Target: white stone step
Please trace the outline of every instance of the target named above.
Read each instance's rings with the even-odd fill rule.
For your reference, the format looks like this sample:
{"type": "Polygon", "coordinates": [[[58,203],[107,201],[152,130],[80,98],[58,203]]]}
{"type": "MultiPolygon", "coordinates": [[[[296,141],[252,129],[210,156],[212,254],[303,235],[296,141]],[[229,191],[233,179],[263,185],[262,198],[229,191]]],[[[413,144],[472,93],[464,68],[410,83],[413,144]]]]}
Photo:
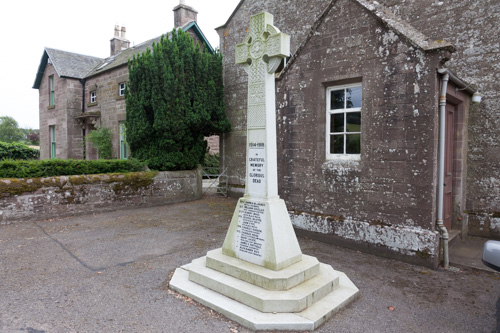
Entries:
{"type": "Polygon", "coordinates": [[[194,282],[224,295],[262,312],[299,312],[310,306],[331,292],[338,285],[339,281],[338,275],[330,265],[320,264],[320,273],[314,277],[286,291],[271,291],[238,279],[231,276],[206,267],[206,257],[202,257],[197,259],[193,260],[191,264],[185,266],[189,273],[189,279],[194,282]]]}
{"type": "Polygon", "coordinates": [[[295,313],[265,313],[261,312],[189,280],[189,273],[184,266],[176,270],[170,282],[170,288],[195,300],[196,301],[221,313],[230,319],[252,330],[315,330],[331,316],[347,305],[358,295],[359,291],[344,273],[336,271],[339,276],[339,286],[332,292],[308,308],[301,312],[295,313]]]}
{"type": "Polygon", "coordinates": [[[271,270],[261,266],[232,257],[223,254],[221,248],[207,252],[206,261],[206,265],[210,268],[268,290],[287,290],[293,288],[301,283],[310,279],[318,274],[320,265],[318,260],[314,257],[306,255],[302,255],[301,261],[288,267],[278,271],[271,270]]]}

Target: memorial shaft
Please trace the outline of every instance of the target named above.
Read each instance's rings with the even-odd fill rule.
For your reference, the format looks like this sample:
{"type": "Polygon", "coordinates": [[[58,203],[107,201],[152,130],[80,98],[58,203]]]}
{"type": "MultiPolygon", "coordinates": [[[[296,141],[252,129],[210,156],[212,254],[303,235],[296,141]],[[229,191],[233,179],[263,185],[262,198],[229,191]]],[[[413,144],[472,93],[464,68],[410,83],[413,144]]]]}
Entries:
{"type": "Polygon", "coordinates": [[[275,90],[275,72],[283,58],[289,55],[289,36],[279,31],[273,24],[273,17],[268,13],[261,13],[251,17],[249,31],[243,42],[236,46],[236,63],[243,65],[245,70],[248,74],[248,90],[246,168],[246,196],[262,198],[278,197],[277,170],[276,137],[275,90]]]}

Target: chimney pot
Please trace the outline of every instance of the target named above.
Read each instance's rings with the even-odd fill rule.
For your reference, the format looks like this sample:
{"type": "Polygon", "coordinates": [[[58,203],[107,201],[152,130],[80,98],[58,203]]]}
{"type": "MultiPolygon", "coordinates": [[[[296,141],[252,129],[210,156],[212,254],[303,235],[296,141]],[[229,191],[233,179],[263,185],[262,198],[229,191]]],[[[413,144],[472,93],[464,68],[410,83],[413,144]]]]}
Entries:
{"type": "Polygon", "coordinates": [[[118,25],[115,25],[114,32],[114,36],[118,37],[119,36],[119,32],[120,28],[118,25]]]}
{"type": "Polygon", "coordinates": [[[125,39],[126,37],[126,27],[122,26],[121,29],[121,38],[125,39]]]}

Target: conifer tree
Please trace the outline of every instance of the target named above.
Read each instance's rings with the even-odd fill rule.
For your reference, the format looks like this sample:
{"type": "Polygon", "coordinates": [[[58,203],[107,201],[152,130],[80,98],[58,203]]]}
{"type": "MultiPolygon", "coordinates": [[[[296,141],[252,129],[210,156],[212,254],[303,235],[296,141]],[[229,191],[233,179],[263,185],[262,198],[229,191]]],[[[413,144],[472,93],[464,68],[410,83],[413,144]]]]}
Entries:
{"type": "Polygon", "coordinates": [[[167,36],[163,36],[159,43],[153,44],[152,50],[148,50],[129,61],[129,80],[126,93],[127,133],[127,140],[134,158],[145,161],[152,170],[169,170],[192,169],[202,162],[208,145],[203,137],[230,131],[230,124],[225,113],[222,73],[222,57],[219,52],[212,54],[195,43],[189,34],[179,29],[173,31],[167,36]]]}

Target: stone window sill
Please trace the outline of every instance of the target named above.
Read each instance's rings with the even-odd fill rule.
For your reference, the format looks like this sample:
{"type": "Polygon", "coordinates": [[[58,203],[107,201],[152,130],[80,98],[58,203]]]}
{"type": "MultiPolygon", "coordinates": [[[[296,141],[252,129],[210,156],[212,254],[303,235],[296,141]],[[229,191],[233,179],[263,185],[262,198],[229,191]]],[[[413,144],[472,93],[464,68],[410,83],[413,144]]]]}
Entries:
{"type": "Polygon", "coordinates": [[[345,169],[356,170],[360,170],[360,160],[326,160],[321,166],[322,171],[323,170],[333,170],[341,168],[345,169]]]}
{"type": "Polygon", "coordinates": [[[52,105],[48,106],[48,109],[54,109],[55,107],[55,105],[52,105]]]}
{"type": "Polygon", "coordinates": [[[99,105],[98,104],[96,101],[95,103],[90,103],[86,105],[89,107],[91,107],[99,105]]]}
{"type": "Polygon", "coordinates": [[[116,100],[121,100],[125,99],[125,96],[118,96],[117,95],[116,100]]]}

